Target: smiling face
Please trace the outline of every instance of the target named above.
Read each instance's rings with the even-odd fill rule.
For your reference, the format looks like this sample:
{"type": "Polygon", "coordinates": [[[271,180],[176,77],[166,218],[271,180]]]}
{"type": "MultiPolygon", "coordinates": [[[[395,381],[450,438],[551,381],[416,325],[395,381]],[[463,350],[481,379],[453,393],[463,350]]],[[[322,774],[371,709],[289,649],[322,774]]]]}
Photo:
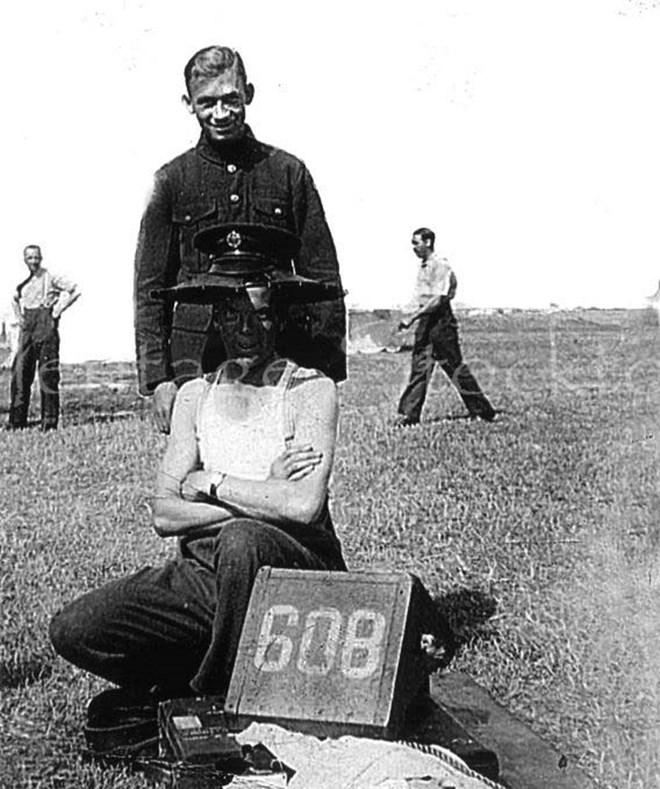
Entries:
{"type": "Polygon", "coordinates": [[[237,67],[234,66],[213,77],[199,78],[190,84],[189,95],[183,96],[183,100],[191,113],[195,115],[206,138],[211,144],[220,144],[237,140],[244,135],[245,129],[246,106],[252,102],[254,88],[250,83],[246,84],[237,67]]]}
{"type": "Polygon", "coordinates": [[[30,272],[34,274],[38,272],[41,266],[42,258],[41,249],[37,246],[27,246],[24,251],[24,261],[30,272]]]}
{"type": "Polygon", "coordinates": [[[233,296],[228,297],[218,304],[215,312],[217,325],[222,335],[228,359],[248,359],[252,367],[270,361],[275,355],[275,346],[279,325],[274,309],[271,289],[267,287],[249,287],[233,296]]]}

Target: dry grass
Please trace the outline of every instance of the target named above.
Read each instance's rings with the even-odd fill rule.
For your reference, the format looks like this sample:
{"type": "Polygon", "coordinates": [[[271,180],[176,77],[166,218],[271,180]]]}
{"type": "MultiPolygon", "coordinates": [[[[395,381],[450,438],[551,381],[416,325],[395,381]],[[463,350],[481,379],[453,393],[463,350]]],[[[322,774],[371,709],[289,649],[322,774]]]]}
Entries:
{"type": "MultiPolygon", "coordinates": [[[[397,432],[388,425],[407,372],[408,355],[379,355],[352,359],[350,380],[343,389],[341,436],[333,487],[333,511],[351,567],[379,567],[416,572],[449,613],[462,645],[454,667],[472,674],[502,702],[609,789],[650,789],[660,785],[658,663],[660,558],[658,521],[658,329],[634,314],[601,321],[554,315],[527,320],[524,314],[464,322],[464,344],[482,384],[505,414],[501,423],[486,425],[460,420],[461,404],[438,377],[421,426],[397,432]]],[[[162,444],[132,390],[73,388],[75,382],[130,380],[126,366],[65,369],[64,428],[57,434],[5,434],[0,451],[4,483],[0,495],[0,591],[2,595],[0,657],[0,787],[140,787],[142,779],[112,771],[103,773],[79,761],[81,709],[100,683],[55,659],[47,640],[47,620],[61,602],[107,579],[159,560],[175,548],[152,535],[143,505],[162,444]]]]}

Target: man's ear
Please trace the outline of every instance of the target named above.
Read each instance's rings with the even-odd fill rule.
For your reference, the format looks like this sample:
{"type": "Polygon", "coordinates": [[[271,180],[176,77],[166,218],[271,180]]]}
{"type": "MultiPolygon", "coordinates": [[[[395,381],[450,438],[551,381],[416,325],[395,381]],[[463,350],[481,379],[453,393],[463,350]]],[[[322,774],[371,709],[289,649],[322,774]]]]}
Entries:
{"type": "Polygon", "coordinates": [[[245,104],[248,105],[251,103],[254,97],[255,89],[253,83],[248,83],[245,87],[245,104]]]}
{"type": "Polygon", "coordinates": [[[186,94],[181,95],[181,101],[182,103],[190,114],[194,114],[194,110],[191,98],[186,94]]]}

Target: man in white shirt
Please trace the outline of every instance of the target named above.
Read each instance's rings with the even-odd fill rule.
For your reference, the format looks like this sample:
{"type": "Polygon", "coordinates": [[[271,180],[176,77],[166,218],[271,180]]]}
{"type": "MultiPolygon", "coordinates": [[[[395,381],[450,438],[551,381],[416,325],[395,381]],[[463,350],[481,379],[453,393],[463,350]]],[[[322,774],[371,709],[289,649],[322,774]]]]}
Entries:
{"type": "Polygon", "coordinates": [[[39,245],[30,245],[24,248],[24,261],[30,272],[28,277],[18,285],[12,304],[19,327],[18,345],[12,368],[10,413],[7,429],[26,428],[32,384],[38,367],[41,398],[41,430],[49,430],[57,427],[59,415],[59,337],[58,326],[60,316],[80,295],[75,284],[50,272],[42,266],[42,254],[39,245]]]}
{"type": "Polygon", "coordinates": [[[413,323],[417,323],[413,347],[410,378],[399,404],[397,426],[407,426],[419,423],[428,387],[436,360],[453,383],[466,406],[470,417],[492,422],[496,413],[467,366],[462,360],[456,320],[451,309],[451,300],[455,295],[457,284],[456,278],[446,259],[440,257],[434,252],[435,233],[427,228],[420,228],[413,233],[412,241],[413,251],[421,261],[417,282],[416,294],[418,310],[408,321],[401,321],[399,329],[408,329],[413,323]]]}

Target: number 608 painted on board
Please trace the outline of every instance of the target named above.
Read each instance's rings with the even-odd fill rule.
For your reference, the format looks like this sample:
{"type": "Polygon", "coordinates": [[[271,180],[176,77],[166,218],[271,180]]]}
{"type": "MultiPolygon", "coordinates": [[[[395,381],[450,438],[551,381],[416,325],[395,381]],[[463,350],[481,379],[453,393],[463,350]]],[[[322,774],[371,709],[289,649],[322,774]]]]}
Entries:
{"type": "MultiPolygon", "coordinates": [[[[381,613],[367,609],[356,609],[347,618],[345,633],[339,658],[339,669],[344,676],[350,679],[365,679],[374,673],[380,664],[381,648],[387,620],[381,613]]],[[[319,608],[309,612],[305,618],[295,665],[300,672],[307,675],[325,676],[332,669],[340,647],[340,635],[344,621],[342,613],[337,608],[319,608]],[[312,650],[316,659],[311,662],[312,650]]],[[[263,618],[253,663],[261,672],[280,672],[288,666],[295,649],[294,637],[298,634],[292,634],[293,638],[283,632],[272,632],[276,616],[284,618],[286,629],[298,628],[301,613],[293,605],[279,604],[268,609],[263,618]]]]}

